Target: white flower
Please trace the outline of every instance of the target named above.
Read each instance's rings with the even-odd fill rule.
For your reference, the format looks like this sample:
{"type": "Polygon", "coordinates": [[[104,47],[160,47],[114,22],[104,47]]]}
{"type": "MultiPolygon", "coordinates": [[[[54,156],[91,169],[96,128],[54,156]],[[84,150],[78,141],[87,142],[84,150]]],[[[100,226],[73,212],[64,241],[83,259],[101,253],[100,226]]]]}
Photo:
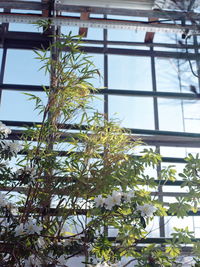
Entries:
{"type": "Polygon", "coordinates": [[[109,265],[105,262],[101,263],[99,263],[94,267],[112,267],[109,265]]]}
{"type": "Polygon", "coordinates": [[[139,211],[141,211],[141,216],[152,217],[154,212],[158,209],[154,206],[149,204],[145,204],[143,205],[138,205],[136,209],[139,211]]]}
{"type": "Polygon", "coordinates": [[[1,192],[0,195],[0,207],[6,207],[8,204],[7,200],[5,198],[5,194],[4,196],[1,192]]]}
{"type": "Polygon", "coordinates": [[[35,233],[39,235],[43,228],[41,227],[43,226],[39,226],[37,225],[35,220],[31,219],[29,221],[24,224],[24,228],[25,232],[29,235],[31,234],[35,234],[35,233]]]}
{"type": "Polygon", "coordinates": [[[22,223],[20,223],[15,229],[15,236],[20,236],[25,234],[24,228],[24,224],[22,223]]]}
{"type": "Polygon", "coordinates": [[[13,155],[17,155],[18,152],[22,150],[22,147],[18,142],[14,141],[16,142],[10,141],[6,142],[4,142],[3,149],[5,150],[9,150],[9,152],[13,155]]]}
{"type": "Polygon", "coordinates": [[[134,190],[132,190],[126,193],[123,193],[123,196],[125,201],[130,203],[132,198],[136,195],[135,194],[134,190]]]}
{"type": "Polygon", "coordinates": [[[39,237],[37,241],[37,244],[39,248],[44,248],[45,246],[46,245],[43,237],[39,237]]]}
{"type": "Polygon", "coordinates": [[[1,232],[0,230],[1,234],[5,233],[5,231],[9,231],[10,230],[10,226],[11,222],[9,221],[6,220],[8,219],[5,219],[1,220],[0,224],[1,228],[1,232]]]}
{"type": "Polygon", "coordinates": [[[30,255],[28,259],[25,259],[24,263],[24,267],[40,267],[42,266],[41,261],[34,255],[30,255]]]}
{"type": "Polygon", "coordinates": [[[66,264],[67,260],[65,255],[61,255],[57,260],[58,267],[59,266],[66,266],[66,264]]]}
{"type": "Polygon", "coordinates": [[[18,207],[11,204],[11,210],[12,214],[16,216],[17,214],[18,216],[19,211],[18,207]]]}
{"type": "Polygon", "coordinates": [[[11,129],[4,124],[0,121],[0,133],[4,134],[5,138],[6,138],[9,136],[7,135],[11,133],[11,129]]]}
{"type": "Polygon", "coordinates": [[[35,220],[33,219],[28,219],[30,220],[25,223],[26,224],[20,223],[15,229],[15,236],[18,236],[26,234],[31,235],[31,234],[35,234],[35,233],[39,235],[43,228],[42,227],[37,225],[35,220]]]}
{"type": "Polygon", "coordinates": [[[16,154],[21,150],[22,150],[22,146],[17,142],[10,142],[8,145],[10,149],[11,153],[16,154]]]}
{"type": "Polygon", "coordinates": [[[112,193],[113,200],[116,205],[120,205],[121,203],[122,192],[118,191],[115,191],[115,189],[112,193]]]}
{"type": "Polygon", "coordinates": [[[107,195],[109,196],[105,199],[105,203],[106,209],[111,210],[115,205],[119,205],[121,204],[121,200],[122,194],[120,191],[114,191],[113,190],[112,195],[107,195]]]}
{"type": "Polygon", "coordinates": [[[105,198],[102,197],[102,195],[100,195],[94,199],[96,207],[103,207],[103,206],[105,203],[105,198]]]}
{"type": "Polygon", "coordinates": [[[112,210],[113,206],[115,205],[113,197],[110,195],[105,199],[105,208],[109,210],[112,210]]]}

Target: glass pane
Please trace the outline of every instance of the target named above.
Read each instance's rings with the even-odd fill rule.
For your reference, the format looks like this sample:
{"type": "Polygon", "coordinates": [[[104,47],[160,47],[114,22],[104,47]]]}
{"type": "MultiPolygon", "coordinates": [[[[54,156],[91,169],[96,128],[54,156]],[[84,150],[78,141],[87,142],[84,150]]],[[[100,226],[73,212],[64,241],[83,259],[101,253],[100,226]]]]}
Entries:
{"type": "MultiPolygon", "coordinates": [[[[165,220],[166,224],[165,225],[166,237],[170,237],[171,233],[173,233],[174,232],[173,227],[184,228],[187,226],[188,226],[189,231],[194,231],[193,218],[191,217],[185,217],[182,219],[183,218],[171,217],[166,217],[165,220]]],[[[167,198],[165,198],[165,201],[168,202],[167,198]]]]}
{"type": "Polygon", "coordinates": [[[186,157],[186,148],[180,147],[160,147],[160,154],[164,157],[171,157],[182,158],[186,157]]]}
{"type": "Polygon", "coordinates": [[[100,74],[100,76],[96,75],[94,75],[96,76],[88,81],[94,86],[94,87],[99,88],[104,86],[104,56],[99,54],[90,54],[88,55],[92,57],[89,59],[93,62],[94,66],[94,68],[97,68],[99,70],[100,74]]]}
{"type": "Polygon", "coordinates": [[[151,91],[152,89],[151,71],[150,60],[149,58],[139,57],[134,57],[122,56],[110,55],[109,58],[108,65],[109,89],[121,89],[132,90],[151,91]]]}
{"type": "MultiPolygon", "coordinates": [[[[34,110],[35,106],[35,105],[34,101],[29,101],[28,99],[29,97],[24,94],[26,92],[21,91],[17,91],[3,90],[2,95],[2,97],[0,109],[0,120],[23,121],[33,121],[37,122],[42,120],[42,114],[38,115],[39,111],[38,110],[34,110]]],[[[46,103],[46,94],[43,92],[29,92],[36,95],[42,98],[43,102],[46,103]]]]}
{"type": "Polygon", "coordinates": [[[200,133],[200,105],[199,100],[195,100],[197,101],[184,101],[184,112],[185,126],[185,130],[189,132],[200,133]]]}
{"type": "Polygon", "coordinates": [[[37,26],[32,24],[15,23],[14,23],[10,23],[9,26],[9,31],[13,31],[26,32],[42,32],[42,29],[38,30],[37,26]]]}
{"type": "Polygon", "coordinates": [[[32,85],[30,84],[37,85],[48,85],[49,83],[49,79],[48,75],[45,75],[44,71],[38,69],[42,68],[42,64],[36,59],[36,55],[33,51],[25,50],[19,50],[9,49],[7,55],[6,66],[4,79],[4,83],[23,84],[32,85]]]}
{"type": "Polygon", "coordinates": [[[120,119],[122,127],[132,128],[153,129],[154,129],[153,100],[154,99],[149,98],[133,97],[111,96],[109,98],[109,116],[112,117],[116,117],[120,119]]]}
{"type": "MultiPolygon", "coordinates": [[[[161,169],[164,169],[170,167],[168,166],[173,166],[173,167],[176,171],[176,179],[178,180],[182,180],[182,179],[179,175],[179,173],[182,173],[185,166],[185,164],[183,163],[172,163],[162,162],[161,165],[161,169]]],[[[177,191],[177,187],[175,186],[168,186],[166,187],[165,185],[164,190],[165,191],[171,190],[169,191],[174,191],[175,188],[175,193],[176,192],[179,192],[177,191]]],[[[165,150],[165,154],[167,149],[168,151],[169,149],[169,155],[172,157],[177,157],[176,155],[172,154],[172,149],[166,147],[165,150]]],[[[178,154],[182,156],[180,157],[184,157],[185,155],[184,153],[182,154],[178,154]]],[[[162,157],[163,155],[163,148],[162,150],[162,157]]],[[[180,153],[180,151],[178,152],[180,153]]]]}
{"type": "MultiPolygon", "coordinates": [[[[158,91],[175,92],[185,92],[189,93],[190,91],[190,85],[197,86],[198,82],[197,78],[193,75],[192,75],[190,67],[188,61],[176,59],[170,59],[156,58],[155,64],[156,68],[156,72],[157,88],[158,91]]],[[[194,71],[195,71],[196,67],[196,63],[193,61],[192,63],[194,71]]]]}
{"type": "Polygon", "coordinates": [[[95,28],[89,28],[87,34],[87,36],[82,39],[88,39],[99,40],[103,40],[103,29],[95,28]]]}
{"type": "Polygon", "coordinates": [[[143,42],[145,38],[145,32],[143,32],[139,31],[139,32],[131,30],[127,30],[113,29],[109,29],[108,32],[108,40],[111,41],[126,41],[139,42],[143,42]]]}
{"type": "Polygon", "coordinates": [[[74,35],[78,35],[79,27],[73,26],[68,27],[70,26],[61,26],[61,30],[62,34],[68,35],[71,31],[71,35],[73,36],[74,35]]]}
{"type": "Polygon", "coordinates": [[[162,43],[176,43],[178,38],[180,37],[178,36],[177,35],[173,33],[169,33],[157,32],[154,37],[154,42],[157,43],[155,42],[162,43]]]}
{"type": "Polygon", "coordinates": [[[159,99],[158,99],[159,119],[159,124],[160,130],[173,131],[184,131],[184,124],[183,111],[180,100],[179,100],[159,99]]]}

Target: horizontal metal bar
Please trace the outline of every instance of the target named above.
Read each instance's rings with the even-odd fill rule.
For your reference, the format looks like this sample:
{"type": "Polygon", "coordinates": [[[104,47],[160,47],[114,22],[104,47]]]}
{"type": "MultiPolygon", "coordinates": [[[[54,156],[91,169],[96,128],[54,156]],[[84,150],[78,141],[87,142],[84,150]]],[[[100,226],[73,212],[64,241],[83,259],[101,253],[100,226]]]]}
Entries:
{"type": "Polygon", "coordinates": [[[23,91],[44,91],[43,87],[41,86],[28,85],[16,84],[0,84],[0,89],[5,90],[23,91]]]}
{"type": "MultiPolygon", "coordinates": [[[[53,215],[58,215],[62,216],[66,214],[70,214],[71,211],[75,216],[74,211],[74,209],[67,209],[63,208],[57,209],[53,208],[47,209],[39,208],[35,208],[31,210],[30,209],[30,213],[42,213],[42,212],[46,214],[53,215]]],[[[89,210],[87,209],[76,209],[76,214],[79,215],[86,215],[89,210]]],[[[189,211],[186,216],[200,216],[200,211],[198,211],[195,213],[191,211],[189,211]]],[[[21,212],[23,212],[24,207],[19,208],[20,213],[21,212]]],[[[173,215],[169,214],[168,216],[175,216],[177,215],[173,215]]],[[[165,217],[164,215],[163,217],[165,217]]]]}
{"type": "Polygon", "coordinates": [[[177,137],[176,138],[174,137],[167,138],[165,137],[161,139],[156,136],[154,136],[150,138],[147,136],[142,136],[144,135],[138,136],[137,134],[137,137],[141,139],[144,142],[150,146],[160,146],[175,147],[196,148],[200,148],[200,138],[195,138],[195,140],[190,138],[188,138],[181,140],[177,137]]]}
{"type": "MultiPolygon", "coordinates": [[[[183,41],[183,43],[158,43],[140,42],[122,41],[116,41],[106,40],[106,44],[109,46],[130,46],[140,46],[149,48],[150,47],[162,47],[174,49],[187,49],[185,48],[191,49],[195,49],[196,47],[196,45],[191,44],[185,45],[183,41]]],[[[96,44],[103,45],[104,43],[105,42],[100,40],[86,39],[82,39],[82,42],[85,43],[92,44],[96,44]]]]}
{"type": "Polygon", "coordinates": [[[171,58],[182,59],[186,59],[186,60],[190,59],[193,60],[200,59],[200,55],[199,54],[191,53],[173,52],[167,51],[149,50],[129,49],[115,48],[111,48],[91,47],[84,47],[81,49],[87,53],[108,54],[113,55],[132,56],[151,57],[171,58]]]}
{"type": "MultiPolygon", "coordinates": [[[[153,146],[184,147],[200,147],[200,134],[184,132],[161,131],[156,130],[134,129],[127,129],[132,135],[132,140],[134,141],[137,139],[141,139],[145,144],[153,146]]],[[[41,124],[41,122],[31,122],[3,121],[6,125],[16,127],[24,127],[29,126],[29,127],[33,126],[37,124],[41,124]]],[[[60,126],[62,127],[62,129],[74,130],[78,130],[82,129],[83,130],[87,128],[86,124],[81,126],[74,124],[64,124],[60,126]]],[[[18,140],[20,140],[23,135],[24,131],[25,130],[13,130],[11,134],[9,135],[9,139],[18,140]]],[[[76,137],[76,133],[72,133],[68,132],[62,134],[61,138],[67,141],[69,137],[70,139],[72,134],[76,137]]]]}
{"type": "Polygon", "coordinates": [[[162,162],[171,163],[180,163],[183,164],[181,163],[185,164],[186,162],[184,158],[172,157],[162,157],[162,162]]]}
{"type": "Polygon", "coordinates": [[[127,129],[131,131],[131,133],[136,134],[140,134],[155,135],[159,135],[172,136],[185,137],[200,138],[200,134],[196,133],[184,132],[166,131],[158,130],[149,130],[141,129],[129,128],[127,129]]]}
{"type": "MultiPolygon", "coordinates": [[[[199,133],[181,132],[170,131],[152,130],[141,129],[131,128],[124,128],[126,129],[132,133],[135,134],[152,135],[171,136],[183,137],[196,138],[200,138],[200,134],[199,133]]],[[[41,122],[34,122],[18,121],[14,121],[2,120],[2,122],[9,126],[18,126],[23,127],[26,125],[30,126],[34,126],[36,124],[41,124],[41,122]]],[[[77,124],[62,124],[62,129],[69,129],[76,130],[80,129],[80,126],[77,124]]],[[[87,128],[86,124],[81,127],[83,129],[87,128]]]]}
{"type": "Polygon", "coordinates": [[[48,5],[44,3],[38,2],[20,1],[6,0],[8,1],[1,0],[0,4],[0,8],[18,9],[23,10],[39,10],[48,9],[48,5]]]}
{"type": "MultiPolygon", "coordinates": [[[[106,41],[107,45],[111,45],[130,46],[141,46],[149,48],[150,47],[162,47],[178,49],[187,49],[185,48],[191,49],[195,49],[196,47],[196,45],[190,44],[186,45],[183,43],[154,43],[136,42],[118,41],[114,41],[108,40],[106,41]]],[[[51,40],[51,38],[48,38],[48,36],[32,32],[16,32],[10,31],[6,33],[5,34],[5,35],[7,38],[20,39],[24,38],[26,40],[36,40],[40,39],[43,41],[48,39],[51,40]]],[[[104,45],[105,42],[102,40],[84,39],[83,37],[82,42],[84,43],[95,44],[104,45]]]]}
{"type": "MultiPolygon", "coordinates": [[[[138,242],[140,245],[140,243],[147,244],[145,243],[149,244],[153,243],[162,244],[166,243],[168,241],[172,241],[172,238],[162,237],[158,238],[146,238],[138,242]]],[[[114,237],[109,237],[108,239],[111,241],[115,241],[117,239],[114,237]]],[[[190,240],[194,241],[192,242],[200,241],[200,238],[194,238],[190,240]]],[[[185,249],[185,247],[182,248],[185,249]]],[[[180,249],[182,249],[181,247],[180,249]]]]}
{"type": "MultiPolygon", "coordinates": [[[[177,58],[184,59],[188,60],[189,59],[193,60],[200,59],[200,54],[190,53],[171,51],[146,50],[140,49],[114,48],[94,47],[82,46],[81,49],[87,53],[105,54],[116,55],[134,56],[151,57],[151,56],[165,58],[177,58]]],[[[7,32],[9,33],[5,33],[3,46],[6,48],[15,49],[31,49],[31,50],[43,47],[46,48],[48,47],[51,40],[49,37],[38,33],[33,33],[29,34],[27,33],[11,32],[7,32]]]]}
{"type": "MultiPolygon", "coordinates": [[[[126,129],[132,133],[135,134],[153,135],[172,136],[183,137],[196,138],[200,138],[200,134],[197,133],[183,132],[166,131],[156,130],[137,129],[135,128],[124,128],[126,129]]],[[[14,121],[2,120],[2,122],[9,126],[18,126],[23,127],[26,125],[30,126],[34,126],[36,124],[41,124],[41,122],[32,122],[18,121],[14,121]]],[[[69,129],[76,130],[80,129],[79,125],[73,124],[64,124],[63,126],[62,124],[62,129],[69,129]]],[[[88,126],[84,125],[83,124],[82,129],[84,129],[88,126]]]]}
{"type": "Polygon", "coordinates": [[[194,94],[188,93],[184,93],[166,92],[160,92],[150,91],[134,90],[130,90],[108,89],[98,90],[97,94],[106,94],[110,95],[127,96],[132,96],[151,97],[157,97],[164,98],[181,99],[200,100],[200,96],[194,94]]]}
{"type": "MultiPolygon", "coordinates": [[[[70,186],[63,187],[60,189],[56,188],[52,191],[46,191],[44,192],[49,193],[51,194],[53,192],[54,195],[61,195],[66,196],[71,193],[72,187],[70,186]]],[[[22,193],[26,194],[28,192],[28,188],[23,186],[18,187],[14,187],[6,186],[5,187],[0,185],[0,191],[10,191],[22,193]]],[[[154,196],[172,197],[178,197],[182,196],[183,197],[188,195],[187,193],[183,193],[177,192],[179,193],[173,192],[161,192],[163,193],[156,192],[152,192],[151,195],[154,196]]],[[[75,184],[77,183],[73,184],[74,187],[78,185],[75,184]]],[[[88,187],[90,186],[88,183],[88,187]]],[[[40,190],[40,188],[37,189],[40,190]]],[[[80,187],[80,184],[79,185],[80,187]]]]}
{"type": "MultiPolygon", "coordinates": [[[[170,98],[175,99],[179,99],[184,100],[182,99],[193,100],[200,100],[200,96],[195,94],[189,93],[185,93],[165,92],[155,92],[151,91],[133,90],[113,89],[102,89],[93,93],[102,95],[107,94],[107,95],[126,96],[132,96],[151,97],[170,98]]],[[[44,91],[44,90],[42,86],[32,85],[10,84],[0,84],[0,89],[5,90],[10,90],[29,91],[44,91]]],[[[48,88],[48,85],[44,87],[48,88]]]]}
{"type": "Polygon", "coordinates": [[[121,8],[107,8],[99,7],[81,6],[57,4],[56,7],[57,10],[71,12],[77,12],[79,13],[84,12],[88,12],[96,14],[101,14],[129,16],[137,17],[156,18],[163,18],[175,20],[174,19],[198,20],[199,18],[199,14],[194,12],[181,12],[177,11],[157,10],[141,10],[137,9],[133,10],[121,8]]]}
{"type": "Polygon", "coordinates": [[[184,182],[185,181],[179,180],[174,181],[164,180],[155,180],[156,183],[163,186],[163,185],[166,186],[181,186],[184,182]]]}
{"type": "Polygon", "coordinates": [[[164,197],[168,197],[172,198],[170,197],[176,197],[174,198],[179,197],[185,197],[189,194],[188,193],[180,192],[152,192],[151,195],[154,196],[158,197],[160,196],[164,197]]]}
{"type": "MultiPolygon", "coordinates": [[[[155,182],[156,183],[163,186],[180,186],[186,181],[181,180],[169,181],[171,180],[154,180],[155,182]]],[[[53,179],[55,182],[55,180],[59,180],[62,181],[63,179],[67,179],[68,182],[72,182],[77,183],[77,182],[74,178],[70,177],[59,176],[55,176],[53,179]]],[[[0,187],[0,192],[1,190],[4,191],[8,191],[12,188],[4,186],[2,187],[0,187]]],[[[23,192],[24,188],[22,187],[16,187],[17,192],[18,191],[22,190],[23,192]]],[[[16,178],[12,178],[12,181],[17,180],[15,181],[19,181],[20,180],[16,178]]],[[[4,180],[4,176],[1,176],[1,180],[4,180]]],[[[44,177],[46,176],[42,177],[40,178],[46,178],[44,177]]],[[[139,155],[138,157],[140,157],[139,155]]]]}
{"type": "MultiPolygon", "coordinates": [[[[195,60],[200,59],[200,54],[180,52],[159,51],[155,50],[151,51],[147,50],[132,49],[118,48],[113,48],[93,47],[81,46],[81,50],[87,53],[102,54],[114,55],[127,56],[131,56],[152,57],[170,58],[190,60],[195,60]]],[[[6,39],[5,37],[4,43],[4,47],[8,49],[28,49],[32,50],[37,48],[41,48],[41,45],[46,48],[48,47],[49,43],[48,41],[43,42],[39,41],[23,40],[16,40],[6,39]]]]}

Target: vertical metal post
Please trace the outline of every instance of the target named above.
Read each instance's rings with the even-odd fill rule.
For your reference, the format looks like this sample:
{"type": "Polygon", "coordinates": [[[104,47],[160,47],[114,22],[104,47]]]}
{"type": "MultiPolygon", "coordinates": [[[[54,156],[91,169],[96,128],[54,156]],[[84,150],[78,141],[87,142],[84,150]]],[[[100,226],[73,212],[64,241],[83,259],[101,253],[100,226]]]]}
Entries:
{"type": "MultiPolygon", "coordinates": [[[[107,29],[104,29],[103,32],[103,36],[104,52],[104,86],[107,90],[108,86],[108,63],[107,46],[107,39],[108,33],[107,29]]],[[[105,94],[104,97],[104,114],[105,120],[107,120],[109,119],[108,110],[108,94],[105,94]]],[[[104,226],[104,233],[107,237],[108,235],[108,227],[106,226],[104,226]]],[[[104,15],[104,19],[108,18],[107,17],[107,15],[104,15]]],[[[106,152],[106,148],[104,151],[104,155],[106,152]]]]}
{"type": "MultiPolygon", "coordinates": [[[[198,59],[196,59],[196,63],[198,78],[198,92],[200,92],[200,59],[199,61],[198,57],[195,57],[198,59]]],[[[197,37],[195,34],[193,37],[195,47],[194,51],[197,56],[199,53],[199,49],[198,44],[197,37]]]]}
{"type": "MultiPolygon", "coordinates": [[[[151,68],[152,80],[152,84],[153,92],[157,92],[156,75],[155,62],[155,58],[152,52],[151,59],[151,68]]],[[[155,130],[159,130],[159,120],[158,105],[158,101],[157,97],[155,97],[153,98],[154,116],[154,120],[155,130]]],[[[165,225],[164,218],[162,217],[159,218],[159,223],[160,237],[165,237],[165,225]]],[[[163,201],[162,190],[162,186],[158,186],[159,198],[160,201],[163,201]]],[[[157,168],[157,175],[161,170],[161,165],[159,164],[157,168]]],[[[156,146],[156,150],[159,154],[160,152],[160,147],[158,146],[156,146]]],[[[153,47],[150,47],[150,51],[153,52],[153,47]]]]}
{"type": "MultiPolygon", "coordinates": [[[[7,48],[3,48],[2,60],[1,62],[0,77],[0,82],[1,86],[3,84],[5,69],[6,60],[7,52],[7,48]]],[[[2,89],[0,89],[0,105],[1,103],[2,93],[2,89]]]]}
{"type": "MultiPolygon", "coordinates": [[[[5,69],[6,59],[7,53],[7,49],[8,48],[4,47],[4,42],[5,34],[8,30],[9,25],[8,23],[4,23],[1,25],[2,31],[1,39],[3,50],[2,59],[1,63],[0,76],[0,82],[1,86],[3,84],[5,69]]],[[[0,105],[1,103],[2,93],[2,89],[0,89],[0,105]]],[[[10,10],[11,9],[6,8],[5,7],[4,12],[8,12],[9,14],[10,10]]]]}
{"type": "MultiPolygon", "coordinates": [[[[104,29],[103,31],[103,35],[104,51],[104,86],[107,90],[108,86],[108,56],[106,52],[107,50],[107,38],[108,34],[107,29],[104,29]]],[[[109,110],[108,109],[108,96],[106,93],[104,96],[104,111],[105,117],[107,120],[109,116],[108,115],[109,110]]],[[[108,18],[107,17],[107,15],[104,15],[104,19],[108,18]]]]}
{"type": "MultiPolygon", "coordinates": [[[[150,47],[150,51],[152,52],[151,57],[151,66],[152,80],[152,84],[153,92],[157,92],[156,76],[155,63],[155,59],[153,55],[153,47],[150,47]]],[[[155,98],[153,99],[154,115],[154,120],[155,130],[159,130],[159,122],[158,107],[158,103],[157,98],[155,98]]]]}

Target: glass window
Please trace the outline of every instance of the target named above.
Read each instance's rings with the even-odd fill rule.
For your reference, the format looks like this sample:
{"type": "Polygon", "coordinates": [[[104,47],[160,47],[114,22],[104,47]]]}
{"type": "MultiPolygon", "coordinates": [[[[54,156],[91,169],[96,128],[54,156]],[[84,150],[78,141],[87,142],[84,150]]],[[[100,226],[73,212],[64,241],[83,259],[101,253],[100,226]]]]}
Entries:
{"type": "Polygon", "coordinates": [[[30,24],[26,24],[20,23],[18,24],[14,23],[10,23],[9,26],[9,31],[13,31],[26,32],[42,32],[42,29],[39,29],[36,25],[30,24]]]}
{"type": "Polygon", "coordinates": [[[162,146],[164,147],[160,147],[160,154],[164,157],[169,157],[182,158],[186,157],[186,148],[182,147],[166,147],[162,146]]]}
{"type": "Polygon", "coordinates": [[[162,43],[171,43],[174,44],[172,43],[176,44],[177,43],[177,39],[181,39],[179,38],[181,37],[173,33],[169,33],[157,32],[154,37],[154,42],[157,43],[155,42],[162,43]]]}
{"type": "Polygon", "coordinates": [[[4,79],[4,83],[20,84],[35,85],[48,85],[49,83],[49,78],[47,74],[46,76],[44,70],[39,70],[42,66],[38,59],[34,59],[36,58],[36,54],[32,51],[26,50],[21,50],[9,49],[7,53],[6,66],[4,79]]]}
{"type": "Polygon", "coordinates": [[[148,238],[155,238],[160,236],[160,231],[158,226],[159,224],[159,217],[155,216],[151,222],[150,221],[145,230],[148,232],[148,238]]]}
{"type": "Polygon", "coordinates": [[[159,126],[160,130],[173,131],[184,131],[184,126],[183,109],[181,105],[181,100],[179,100],[163,99],[159,98],[158,100],[159,120],[159,126]]]}
{"type": "MultiPolygon", "coordinates": [[[[38,122],[42,120],[42,114],[38,115],[39,111],[38,110],[34,110],[35,106],[35,104],[33,100],[28,101],[29,96],[25,95],[26,92],[20,91],[3,90],[2,92],[2,96],[0,110],[0,120],[6,120],[17,121],[15,120],[22,121],[31,121],[38,122]]],[[[43,92],[29,92],[31,93],[38,96],[43,100],[44,104],[46,103],[46,94],[43,92]]]]}
{"type": "Polygon", "coordinates": [[[102,88],[104,85],[104,56],[100,54],[89,54],[90,57],[91,55],[90,61],[92,61],[94,65],[94,68],[97,68],[99,71],[100,72],[100,76],[96,75],[95,76],[95,77],[89,80],[90,84],[91,82],[93,86],[97,88],[102,88]]]}
{"type": "Polygon", "coordinates": [[[85,37],[82,38],[84,39],[103,40],[103,29],[95,28],[89,28],[87,34],[87,36],[85,37]]]}
{"type": "Polygon", "coordinates": [[[181,90],[181,84],[179,79],[180,77],[180,73],[178,73],[178,70],[177,63],[174,59],[170,59],[156,58],[155,62],[156,72],[157,89],[158,91],[175,92],[180,92],[181,90]]]}
{"type": "MultiPolygon", "coordinates": [[[[190,85],[192,85],[197,86],[198,82],[196,76],[192,75],[191,70],[189,64],[189,62],[185,60],[174,59],[168,58],[170,59],[156,58],[155,63],[156,71],[157,89],[158,91],[175,92],[185,92],[189,93],[190,91],[190,85]]],[[[196,63],[193,61],[194,62],[191,62],[195,72],[196,67],[196,63]]]]}
{"type": "Polygon", "coordinates": [[[149,98],[134,97],[114,96],[110,96],[109,99],[109,116],[112,117],[116,117],[120,119],[122,127],[131,128],[152,129],[154,129],[154,122],[153,103],[153,99],[149,98]]]}
{"type": "MultiPolygon", "coordinates": [[[[178,180],[182,180],[182,179],[179,175],[179,173],[182,173],[185,166],[185,163],[173,163],[175,162],[171,163],[163,162],[161,164],[161,169],[164,169],[170,167],[168,166],[173,166],[173,167],[176,171],[176,179],[178,180]]],[[[167,147],[166,146],[165,151],[161,150],[162,151],[161,155],[163,156],[164,151],[166,154],[166,150],[169,150],[169,155],[172,157],[177,157],[176,155],[172,154],[172,149],[167,147]]],[[[169,186],[165,187],[163,187],[165,192],[166,190],[165,188],[167,188],[167,191],[169,190],[171,191],[175,190],[173,189],[177,190],[177,187],[175,186],[169,186]]],[[[180,155],[182,155],[181,157],[183,156],[184,158],[185,154],[181,154],[179,150],[180,155]]],[[[175,192],[177,192],[176,190],[175,192]]]]}
{"type": "Polygon", "coordinates": [[[72,36],[77,35],[78,35],[79,28],[75,26],[69,26],[71,27],[67,26],[61,26],[61,30],[62,34],[67,35],[71,32],[71,34],[72,36]]]}
{"type": "Polygon", "coordinates": [[[145,38],[145,31],[141,32],[141,31],[127,30],[121,29],[123,30],[117,29],[109,29],[108,32],[108,40],[111,41],[124,41],[139,42],[143,42],[145,38]]]}
{"type": "Polygon", "coordinates": [[[152,89],[151,69],[150,60],[149,58],[139,57],[133,57],[114,55],[109,55],[108,60],[109,58],[108,65],[109,88],[110,89],[119,89],[132,90],[151,91],[152,89]]]}
{"type": "MultiPolygon", "coordinates": [[[[165,223],[166,221],[165,227],[165,231],[166,237],[171,237],[171,233],[175,232],[174,231],[173,228],[178,226],[178,228],[186,228],[184,227],[188,226],[189,231],[194,231],[194,228],[193,219],[190,215],[190,217],[178,218],[174,216],[175,217],[165,217],[165,223]]],[[[167,201],[167,199],[169,198],[165,198],[166,203],[167,201]]]]}

